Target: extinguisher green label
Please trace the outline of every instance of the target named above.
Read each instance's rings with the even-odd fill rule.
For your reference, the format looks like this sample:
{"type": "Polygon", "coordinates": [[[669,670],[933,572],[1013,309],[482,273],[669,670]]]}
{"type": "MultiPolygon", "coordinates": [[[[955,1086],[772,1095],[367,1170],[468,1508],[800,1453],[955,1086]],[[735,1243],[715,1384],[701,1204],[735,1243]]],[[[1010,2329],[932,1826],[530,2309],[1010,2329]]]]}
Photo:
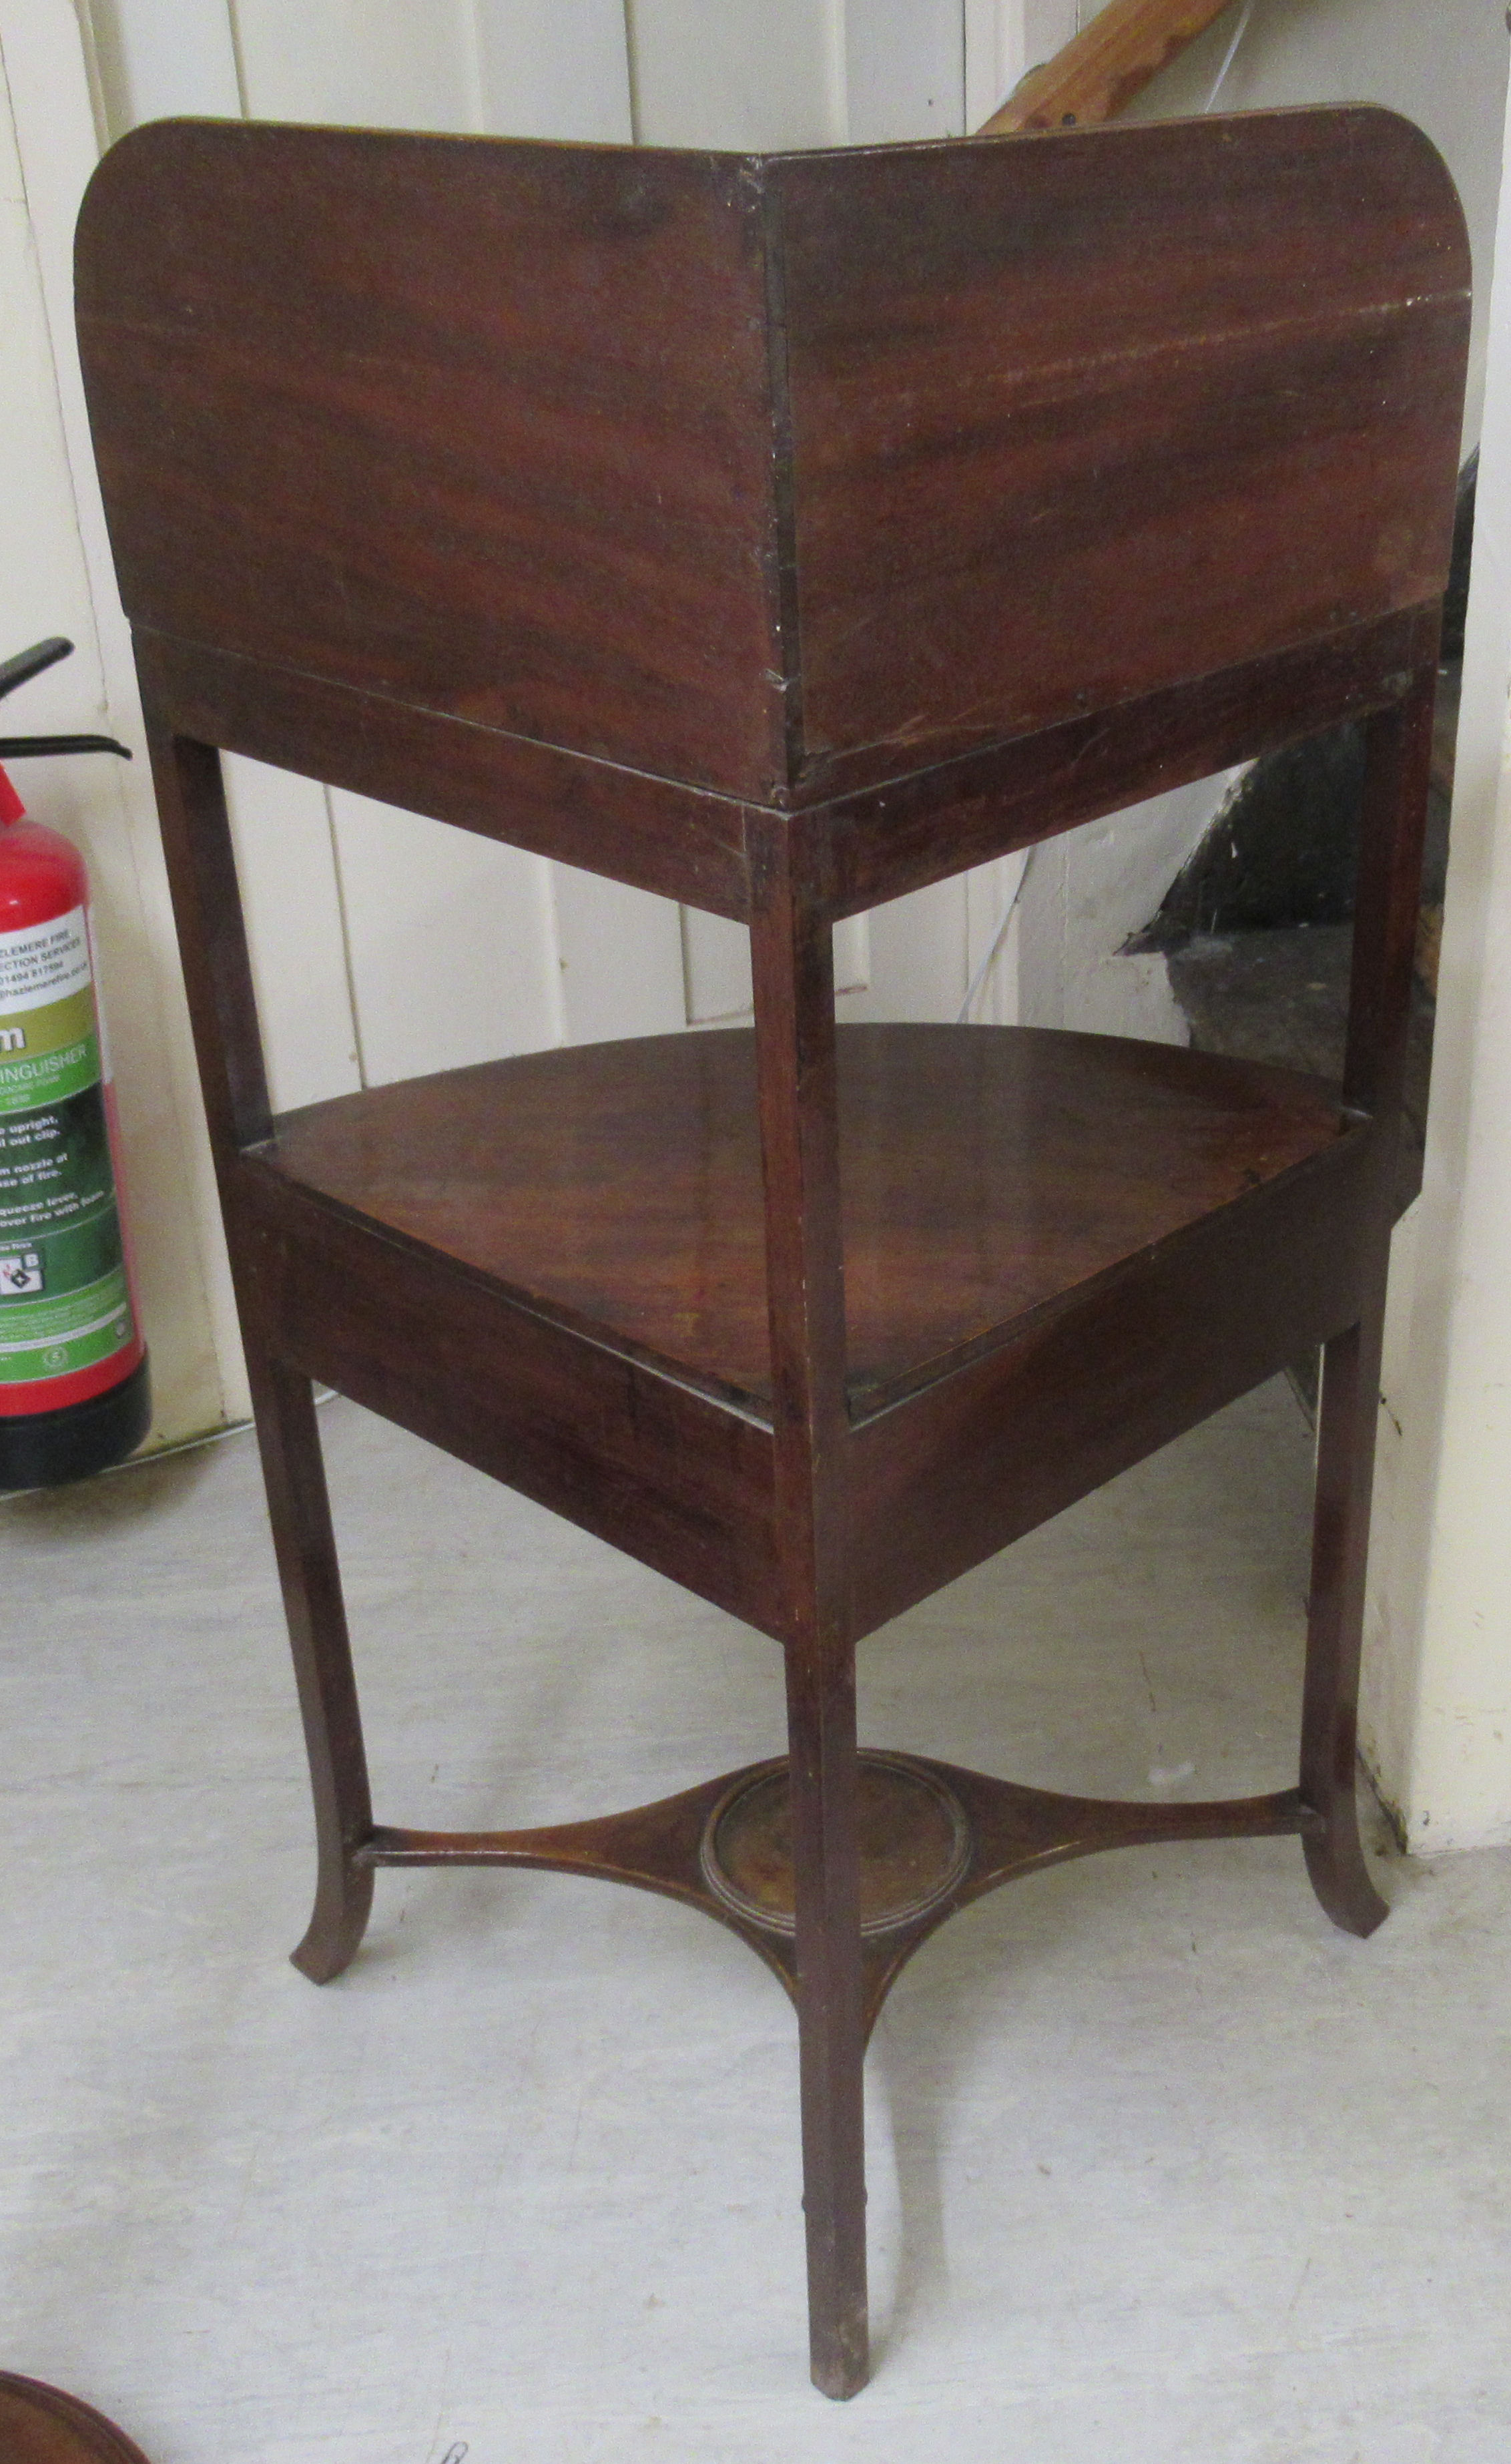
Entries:
{"type": "Polygon", "coordinates": [[[102,1072],[91,993],[87,991],[27,1016],[23,1023],[0,1012],[0,1114],[32,1110],[43,1102],[62,1100],[99,1082],[102,1072]]]}
{"type": "Polygon", "coordinates": [[[135,1335],[113,1176],[86,922],[81,909],[41,925],[0,935],[0,1385],[66,1375],[94,1366],[132,1343],[135,1335]]]}

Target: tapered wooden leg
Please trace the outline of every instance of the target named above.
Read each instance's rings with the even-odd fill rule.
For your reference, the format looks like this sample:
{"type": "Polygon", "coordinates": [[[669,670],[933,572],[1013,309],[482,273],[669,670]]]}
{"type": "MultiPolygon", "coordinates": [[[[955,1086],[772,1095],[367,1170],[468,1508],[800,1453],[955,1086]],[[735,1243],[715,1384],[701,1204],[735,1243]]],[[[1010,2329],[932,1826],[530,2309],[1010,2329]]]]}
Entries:
{"type": "Polygon", "coordinates": [[[853,1652],[793,1647],[787,1657],[804,2195],[812,2378],[821,2391],[839,2399],[858,2393],[868,2374],[863,2069],[865,2040],[859,1893],[856,1717],[853,1652]]]}
{"type": "Polygon", "coordinates": [[[1365,1937],[1373,1931],[1389,1911],[1367,1872],[1359,1835],[1356,1797],[1357,1704],[1384,1302],[1376,1299],[1364,1321],[1331,1340],[1325,1350],[1320,1408],[1317,1483],[1301,1769],[1301,1794],[1325,1819],[1324,1832],[1303,1841],[1309,1876],[1323,1907],[1340,1927],[1365,1937]]]}
{"type": "Polygon", "coordinates": [[[330,1981],[347,1966],[360,1945],[371,1911],[373,1872],[354,1862],[354,1852],[372,1834],[372,1813],[360,1712],[311,1381],[249,1346],[249,1362],[269,1507],[284,1598],[312,1783],[318,1859],[316,1900],[308,1929],[292,1959],[316,1983],[330,1981]]]}
{"type": "Polygon", "coordinates": [[[1357,1699],[1393,1181],[1418,910],[1435,688],[1435,650],[1429,648],[1407,697],[1369,721],[1344,1094],[1345,1104],[1375,1116],[1376,1189],[1366,1302],[1358,1323],[1332,1339],[1325,1349],[1320,1407],[1316,1502],[1301,1770],[1302,1797],[1324,1818],[1325,1830],[1303,1843],[1313,1885],[1325,1911],[1344,1929],[1368,1936],[1389,1912],[1368,1875],[1359,1839],[1356,1802],[1357,1699]]]}
{"type": "Polygon", "coordinates": [[[788,1611],[786,1654],[804,2186],[812,2379],[832,2397],[854,2395],[867,2378],[863,2082],[864,2031],[860,1914],[855,1675],[849,1580],[851,1434],[845,1391],[845,1334],[832,939],[824,839],[789,816],[747,815],[747,849],[752,870],[752,938],[774,1411],[775,1531],[788,1611]]]}

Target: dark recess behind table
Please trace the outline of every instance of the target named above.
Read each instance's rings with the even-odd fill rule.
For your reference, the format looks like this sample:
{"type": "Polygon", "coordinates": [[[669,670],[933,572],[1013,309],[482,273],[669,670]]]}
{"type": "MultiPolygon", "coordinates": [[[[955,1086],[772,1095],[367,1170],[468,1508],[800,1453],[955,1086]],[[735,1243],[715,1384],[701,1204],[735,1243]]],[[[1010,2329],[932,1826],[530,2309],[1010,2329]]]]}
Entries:
{"type": "MultiPolygon", "coordinates": [[[[1364,764],[1362,729],[1348,722],[1260,758],[1248,769],[1149,924],[1126,948],[1168,953],[1171,987],[1199,1051],[1302,1069],[1336,1081],[1343,1065],[1364,764]]],[[[1460,474],[1442,643],[1394,1203],[1402,1213],[1421,1186],[1435,1015],[1435,995],[1478,462],[1478,451],[1460,474]]],[[[1309,1408],[1315,1403],[1315,1363],[1306,1361],[1294,1373],[1309,1408]]]]}
{"type": "MultiPolygon", "coordinates": [[[[1172,885],[1153,918],[1126,945],[1129,952],[1175,951],[1193,936],[1345,924],[1351,920],[1363,781],[1363,730],[1351,722],[1262,757],[1247,771],[1172,885]]],[[[1478,457],[1477,451],[1461,473],[1456,508],[1451,582],[1445,604],[1439,721],[1455,715],[1463,647],[1478,457]]],[[[1439,758],[1434,763],[1423,886],[1423,907],[1440,908],[1446,868],[1452,765],[1452,731],[1439,724],[1439,758]]]]}

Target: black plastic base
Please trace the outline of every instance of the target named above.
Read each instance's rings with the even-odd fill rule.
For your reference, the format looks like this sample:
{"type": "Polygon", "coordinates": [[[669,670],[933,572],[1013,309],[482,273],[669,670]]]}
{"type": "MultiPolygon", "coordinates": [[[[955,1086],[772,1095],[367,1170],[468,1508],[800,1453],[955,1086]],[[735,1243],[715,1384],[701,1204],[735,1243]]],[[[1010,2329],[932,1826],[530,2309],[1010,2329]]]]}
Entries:
{"type": "Polygon", "coordinates": [[[94,1397],[51,1412],[0,1419],[0,1491],[54,1485],[77,1480],[114,1465],[128,1456],[146,1435],[151,1416],[150,1378],[145,1355],[136,1370],[118,1385],[94,1397]]]}

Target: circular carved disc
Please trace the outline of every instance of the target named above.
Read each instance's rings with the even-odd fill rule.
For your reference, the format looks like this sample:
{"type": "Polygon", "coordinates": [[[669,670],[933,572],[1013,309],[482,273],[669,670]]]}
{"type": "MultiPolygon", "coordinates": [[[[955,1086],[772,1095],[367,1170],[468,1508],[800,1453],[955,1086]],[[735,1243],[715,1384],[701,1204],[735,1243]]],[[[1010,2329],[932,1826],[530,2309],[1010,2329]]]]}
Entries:
{"type": "MultiPolygon", "coordinates": [[[[969,1826],[962,1806],[941,1780],[907,1757],[867,1751],[860,1756],[859,1809],[862,1931],[867,1935],[884,1932],[926,1913],[948,1896],[965,1871],[970,1853],[969,1826]]],[[[731,1911],[767,1930],[790,1935],[796,1930],[788,1771],[784,1762],[745,1778],[713,1809],[701,1848],[704,1877],[714,1895],[731,1911]]]]}
{"type": "Polygon", "coordinates": [[[101,2415],[77,2398],[34,2381],[0,2371],[0,2456],[6,2464],[147,2464],[140,2450],[101,2415]]]}

